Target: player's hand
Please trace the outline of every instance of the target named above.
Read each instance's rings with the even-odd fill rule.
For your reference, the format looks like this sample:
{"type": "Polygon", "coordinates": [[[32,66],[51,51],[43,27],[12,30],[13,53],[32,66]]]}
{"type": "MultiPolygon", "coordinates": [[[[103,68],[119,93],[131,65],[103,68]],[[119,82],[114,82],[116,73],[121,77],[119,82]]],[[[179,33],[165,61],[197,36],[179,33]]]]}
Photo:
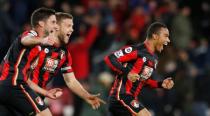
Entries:
{"type": "Polygon", "coordinates": [[[47,97],[51,99],[57,99],[62,96],[63,92],[62,93],[62,89],[58,88],[55,88],[48,90],[46,94],[46,98],[47,97]]]}
{"type": "Polygon", "coordinates": [[[163,80],[162,87],[166,89],[171,89],[174,85],[174,83],[171,77],[169,78],[167,78],[163,80]]]}
{"type": "Polygon", "coordinates": [[[107,103],[103,100],[99,98],[100,94],[92,95],[91,93],[86,99],[85,97],[86,102],[91,105],[94,110],[99,108],[101,103],[105,104],[107,103]]]}
{"type": "Polygon", "coordinates": [[[53,38],[52,40],[52,38],[48,36],[44,38],[41,40],[41,45],[50,45],[50,46],[54,45],[55,42],[53,38]]]}
{"type": "Polygon", "coordinates": [[[128,75],[128,79],[133,82],[136,82],[136,80],[139,80],[140,76],[136,73],[129,72],[128,75]]]}
{"type": "Polygon", "coordinates": [[[41,44],[43,45],[47,45],[51,46],[54,45],[55,41],[56,33],[56,31],[53,31],[49,33],[49,35],[41,40],[41,44]]]}

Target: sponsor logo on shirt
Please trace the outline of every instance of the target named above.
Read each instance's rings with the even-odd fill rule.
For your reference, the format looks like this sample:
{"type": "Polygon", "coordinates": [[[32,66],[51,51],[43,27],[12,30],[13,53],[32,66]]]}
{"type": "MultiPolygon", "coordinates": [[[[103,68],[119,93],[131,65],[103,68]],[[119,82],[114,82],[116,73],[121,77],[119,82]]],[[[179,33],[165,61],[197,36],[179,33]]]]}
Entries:
{"type": "Polygon", "coordinates": [[[55,72],[56,67],[57,68],[59,61],[58,63],[58,59],[47,58],[46,61],[46,62],[43,68],[45,71],[54,72],[55,72]]]}

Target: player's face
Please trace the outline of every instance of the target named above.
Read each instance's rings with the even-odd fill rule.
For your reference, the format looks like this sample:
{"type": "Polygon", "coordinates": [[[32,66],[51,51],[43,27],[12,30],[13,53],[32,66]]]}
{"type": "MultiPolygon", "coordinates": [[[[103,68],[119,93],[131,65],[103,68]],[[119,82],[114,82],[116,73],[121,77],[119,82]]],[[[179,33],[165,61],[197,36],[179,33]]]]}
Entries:
{"type": "Polygon", "coordinates": [[[50,33],[55,32],[58,28],[58,27],[55,15],[51,15],[45,22],[45,26],[43,27],[45,27],[45,31],[46,33],[50,33]]]}
{"type": "Polygon", "coordinates": [[[69,39],[73,31],[73,20],[71,19],[63,19],[60,23],[59,27],[60,25],[60,32],[59,36],[61,37],[59,37],[62,42],[62,43],[67,44],[69,41],[69,39]]]}
{"type": "Polygon", "coordinates": [[[157,33],[157,37],[156,41],[157,39],[156,47],[156,51],[161,52],[163,50],[164,46],[165,44],[165,46],[168,45],[169,41],[170,43],[169,34],[169,30],[166,28],[161,28],[158,34],[157,33]]]}

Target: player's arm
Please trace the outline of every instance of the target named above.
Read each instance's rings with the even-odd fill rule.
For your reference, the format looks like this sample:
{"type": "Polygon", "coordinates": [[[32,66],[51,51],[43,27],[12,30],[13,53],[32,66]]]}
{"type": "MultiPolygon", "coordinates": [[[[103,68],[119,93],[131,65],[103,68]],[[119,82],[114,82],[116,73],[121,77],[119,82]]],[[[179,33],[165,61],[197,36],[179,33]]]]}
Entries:
{"type": "Polygon", "coordinates": [[[27,83],[31,89],[32,89],[36,92],[44,96],[46,96],[47,92],[48,91],[40,87],[32,81],[29,79],[28,78],[27,83]]]}
{"type": "Polygon", "coordinates": [[[92,106],[93,109],[97,109],[100,105],[100,103],[105,103],[104,101],[99,98],[98,99],[99,94],[95,95],[90,94],[89,92],[85,90],[82,86],[77,80],[75,77],[74,73],[72,72],[70,73],[65,73],[63,74],[64,80],[69,89],[70,89],[76,94],[82,98],[88,103],[92,106]]]}
{"type": "Polygon", "coordinates": [[[52,38],[53,35],[50,35],[50,37],[48,36],[44,38],[38,37],[36,32],[32,31],[28,32],[27,32],[22,35],[21,39],[21,43],[22,45],[32,47],[36,45],[52,45],[54,44],[54,40],[52,38]]]}
{"type": "Polygon", "coordinates": [[[125,62],[127,62],[133,60],[137,58],[137,54],[138,54],[136,49],[135,48],[130,46],[131,47],[127,47],[123,49],[121,49],[108,56],[106,56],[104,60],[105,60],[105,63],[114,71],[120,74],[124,73],[128,73],[129,69],[128,71],[128,68],[124,67],[123,64],[125,62]]]}
{"type": "Polygon", "coordinates": [[[148,81],[147,79],[145,84],[150,87],[153,88],[162,88],[162,83],[164,82],[155,80],[152,79],[148,79],[148,81]]]}
{"type": "Polygon", "coordinates": [[[60,97],[62,94],[62,89],[58,88],[50,89],[51,90],[46,90],[40,87],[32,81],[29,79],[28,78],[27,83],[31,89],[32,89],[36,92],[42,95],[52,99],[56,99],[60,97]]]}
{"type": "Polygon", "coordinates": [[[157,81],[152,79],[148,79],[146,82],[146,84],[152,88],[158,88],[171,89],[173,87],[174,83],[172,79],[173,78],[168,77],[170,78],[167,78],[162,81],[157,81]]]}

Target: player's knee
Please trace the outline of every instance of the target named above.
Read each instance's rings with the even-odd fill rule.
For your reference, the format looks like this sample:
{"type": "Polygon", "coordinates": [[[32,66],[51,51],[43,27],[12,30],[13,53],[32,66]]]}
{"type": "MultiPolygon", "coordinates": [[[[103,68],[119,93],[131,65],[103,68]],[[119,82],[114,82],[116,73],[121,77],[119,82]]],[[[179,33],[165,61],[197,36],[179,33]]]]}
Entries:
{"type": "Polygon", "coordinates": [[[143,109],[142,110],[138,112],[137,116],[152,116],[150,112],[145,108],[143,109]]]}
{"type": "Polygon", "coordinates": [[[52,116],[52,115],[49,109],[48,108],[44,110],[37,114],[35,115],[38,116],[52,116]]]}

